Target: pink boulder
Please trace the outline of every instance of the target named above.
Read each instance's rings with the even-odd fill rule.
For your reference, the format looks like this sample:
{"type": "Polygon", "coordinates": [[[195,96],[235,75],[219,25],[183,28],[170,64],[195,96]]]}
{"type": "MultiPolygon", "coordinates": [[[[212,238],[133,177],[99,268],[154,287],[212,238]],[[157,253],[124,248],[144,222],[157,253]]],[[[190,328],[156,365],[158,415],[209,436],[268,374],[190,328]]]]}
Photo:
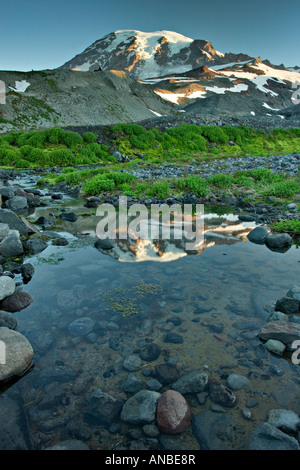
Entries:
{"type": "Polygon", "coordinates": [[[162,432],[169,434],[178,434],[182,433],[186,431],[190,425],[191,421],[191,413],[190,408],[186,400],[179,392],[172,390],[168,390],[159,397],[157,407],[157,425],[162,432]]]}

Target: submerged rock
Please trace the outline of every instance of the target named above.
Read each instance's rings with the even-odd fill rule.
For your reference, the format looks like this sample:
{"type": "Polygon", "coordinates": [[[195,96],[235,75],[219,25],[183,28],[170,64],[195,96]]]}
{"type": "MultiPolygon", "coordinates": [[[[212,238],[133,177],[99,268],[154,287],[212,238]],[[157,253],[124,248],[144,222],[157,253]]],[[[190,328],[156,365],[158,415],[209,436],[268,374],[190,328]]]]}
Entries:
{"type": "Polygon", "coordinates": [[[262,423],[257,427],[251,435],[248,449],[251,450],[298,450],[300,449],[298,441],[295,438],[288,435],[278,429],[274,426],[269,423],[262,423]]]}
{"type": "Polygon", "coordinates": [[[146,390],[141,390],[126,401],[122,408],[121,415],[121,419],[127,423],[136,424],[142,424],[151,423],[155,421],[158,400],[161,394],[158,392],[146,390]]]}
{"type": "Polygon", "coordinates": [[[228,388],[222,384],[218,382],[216,382],[212,381],[208,383],[207,389],[210,398],[213,402],[228,408],[231,408],[235,406],[237,402],[237,398],[235,394],[228,388]]]}
{"type": "Polygon", "coordinates": [[[290,322],[282,321],[273,321],[269,322],[260,329],[259,336],[261,340],[267,341],[270,339],[276,340],[281,342],[286,346],[288,350],[293,350],[291,346],[294,340],[300,340],[300,324],[290,322]]]}
{"type": "Polygon", "coordinates": [[[208,375],[200,371],[193,371],[182,376],[175,382],[173,384],[172,388],[182,394],[191,393],[198,393],[203,392],[208,382],[208,375]]]}

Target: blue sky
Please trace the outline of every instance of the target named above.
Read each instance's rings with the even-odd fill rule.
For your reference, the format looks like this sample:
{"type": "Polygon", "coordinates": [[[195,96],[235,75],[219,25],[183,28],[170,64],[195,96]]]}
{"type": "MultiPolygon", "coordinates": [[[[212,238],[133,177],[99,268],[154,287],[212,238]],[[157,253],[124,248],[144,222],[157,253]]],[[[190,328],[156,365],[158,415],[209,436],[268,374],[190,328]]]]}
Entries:
{"type": "Polygon", "coordinates": [[[122,29],[135,29],[148,32],[164,29],[174,31],[194,39],[204,39],[210,41],[216,49],[222,52],[243,52],[255,57],[259,56],[263,59],[268,59],[275,64],[283,63],[287,66],[300,65],[299,32],[300,3],[294,0],[287,0],[280,2],[275,0],[261,1],[213,0],[209,1],[157,0],[75,0],[71,1],[55,0],[48,2],[41,0],[0,0],[0,70],[39,70],[58,67],[82,51],[96,40],[111,32],[122,29]]]}

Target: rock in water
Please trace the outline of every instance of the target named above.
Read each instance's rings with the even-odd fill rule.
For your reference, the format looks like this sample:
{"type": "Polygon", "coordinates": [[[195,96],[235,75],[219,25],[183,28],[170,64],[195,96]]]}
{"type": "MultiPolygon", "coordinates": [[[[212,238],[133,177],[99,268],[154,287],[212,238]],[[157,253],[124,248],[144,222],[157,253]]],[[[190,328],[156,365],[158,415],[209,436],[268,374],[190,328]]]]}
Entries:
{"type": "Polygon", "coordinates": [[[222,384],[218,382],[213,382],[213,381],[208,383],[207,389],[208,389],[209,396],[213,402],[223,406],[226,407],[231,408],[235,406],[237,402],[237,398],[235,394],[228,388],[222,384]]]}
{"type": "Polygon", "coordinates": [[[22,292],[16,292],[9,296],[4,299],[1,303],[1,309],[12,313],[17,312],[24,309],[30,305],[33,301],[33,298],[28,293],[24,292],[20,291],[22,292]]]}
{"type": "Polygon", "coordinates": [[[272,233],[267,236],[265,240],[265,244],[271,251],[280,252],[284,252],[288,250],[292,244],[292,239],[290,235],[286,233],[272,233]]]}
{"type": "Polygon", "coordinates": [[[248,449],[251,450],[299,450],[299,443],[295,438],[288,435],[284,433],[278,429],[274,426],[268,423],[262,423],[255,429],[251,436],[248,449]]]}
{"type": "Polygon", "coordinates": [[[33,353],[32,347],[28,340],[20,333],[6,327],[0,327],[0,341],[5,345],[0,358],[2,362],[0,369],[0,382],[5,382],[17,376],[21,376],[32,365],[33,353]]]}
{"type": "Polygon", "coordinates": [[[191,420],[191,413],[190,408],[186,400],[180,393],[173,390],[168,390],[159,397],[157,407],[157,424],[160,430],[168,434],[179,434],[185,431],[189,428],[191,420]]]}
{"type": "Polygon", "coordinates": [[[261,226],[259,226],[255,228],[247,235],[248,240],[253,243],[263,245],[265,242],[266,237],[268,236],[268,232],[266,228],[261,226]]]}
{"type": "Polygon", "coordinates": [[[11,295],[15,292],[15,283],[13,279],[8,276],[1,276],[0,279],[0,301],[11,295]]]}
{"type": "Polygon", "coordinates": [[[146,390],[142,390],[137,393],[128,399],[123,406],[121,413],[121,419],[127,423],[136,424],[144,424],[153,422],[155,419],[157,406],[157,402],[161,394],[158,392],[146,390]]]}

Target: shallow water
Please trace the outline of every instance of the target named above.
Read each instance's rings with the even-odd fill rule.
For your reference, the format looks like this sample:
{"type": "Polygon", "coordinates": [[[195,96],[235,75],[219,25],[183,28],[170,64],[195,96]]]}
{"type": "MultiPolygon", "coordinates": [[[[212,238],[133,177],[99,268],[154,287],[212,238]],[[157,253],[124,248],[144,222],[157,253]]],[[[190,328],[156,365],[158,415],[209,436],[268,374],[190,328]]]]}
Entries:
{"type": "MultiPolygon", "coordinates": [[[[122,365],[124,359],[131,354],[138,354],[141,347],[151,341],[162,347],[159,359],[143,364],[134,374],[141,382],[144,390],[149,379],[145,372],[164,362],[176,363],[181,375],[192,370],[207,372],[210,380],[225,382],[227,374],[232,372],[246,376],[251,380],[251,387],[236,391],[238,402],[234,408],[223,410],[232,422],[230,428],[222,438],[222,443],[229,449],[247,449],[250,435],[257,425],[266,420],[267,412],[274,408],[285,408],[300,413],[299,367],[293,364],[286,358],[279,358],[265,351],[256,334],[269,316],[263,305],[283,297],[292,285],[297,284],[300,258],[298,249],[294,246],[285,253],[272,252],[265,246],[256,245],[247,241],[246,235],[254,224],[242,224],[232,215],[220,218],[215,214],[206,219],[206,248],[198,254],[188,254],[180,247],[176,249],[171,245],[172,257],[165,258],[161,247],[159,256],[152,247],[145,258],[145,248],[132,250],[128,245],[114,252],[113,256],[96,250],[88,235],[77,239],[72,233],[91,233],[94,221],[84,216],[73,223],[61,223],[50,230],[61,230],[70,240],[70,245],[65,247],[50,246],[40,254],[28,259],[36,268],[32,279],[24,288],[35,300],[28,308],[15,314],[19,324],[17,329],[29,339],[34,349],[34,368],[3,393],[20,403],[23,411],[23,425],[34,449],[49,446],[71,435],[66,432],[69,420],[75,416],[81,424],[74,434],[93,449],[113,449],[123,445],[128,447],[133,440],[130,426],[119,421],[114,429],[86,422],[85,415],[88,398],[92,391],[100,387],[106,393],[124,400],[131,396],[119,388],[129,373],[122,365]],[[104,320],[111,323],[106,332],[96,327],[92,336],[73,336],[69,330],[69,324],[80,317],[88,317],[96,322],[104,320]],[[182,323],[170,330],[182,337],[183,343],[166,343],[167,319],[174,316],[179,317],[182,323]],[[50,372],[47,379],[43,374],[43,370],[52,370],[58,366],[74,371],[74,376],[54,377],[50,372]],[[257,404],[251,409],[252,420],[243,418],[241,411],[249,400],[256,398],[257,404]],[[73,391],[75,376],[86,377],[85,385],[79,395],[73,391]],[[51,401],[51,393],[47,387],[54,382],[62,388],[62,394],[51,401]],[[255,327],[249,330],[240,329],[241,321],[253,321],[255,327]]],[[[187,397],[193,416],[210,409],[213,404],[209,398],[201,405],[194,394],[187,397]]],[[[199,445],[191,429],[180,437],[186,449],[199,449],[199,445]]],[[[44,215],[52,208],[37,209],[35,216],[44,215]]],[[[85,208],[76,206],[79,212],[85,212],[85,208]]]]}

